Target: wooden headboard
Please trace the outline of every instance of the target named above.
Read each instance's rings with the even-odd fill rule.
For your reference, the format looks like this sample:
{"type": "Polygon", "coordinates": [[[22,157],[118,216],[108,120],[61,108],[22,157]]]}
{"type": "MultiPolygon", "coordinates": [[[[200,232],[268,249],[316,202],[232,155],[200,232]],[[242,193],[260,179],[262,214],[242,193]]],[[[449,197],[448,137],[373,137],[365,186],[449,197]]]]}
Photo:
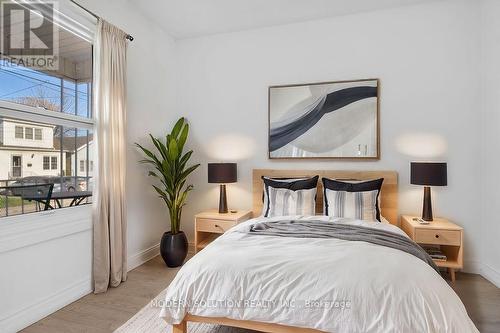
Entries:
{"type": "Polygon", "coordinates": [[[384,178],[380,196],[380,201],[381,213],[391,224],[398,225],[398,174],[394,171],[349,171],[345,170],[341,171],[335,170],[287,170],[265,169],[253,169],[253,213],[255,217],[261,215],[263,203],[262,204],[263,185],[262,176],[280,178],[295,178],[319,176],[318,184],[316,213],[322,214],[323,210],[323,188],[321,180],[322,177],[334,179],[359,180],[369,180],[379,178],[384,178]]]}

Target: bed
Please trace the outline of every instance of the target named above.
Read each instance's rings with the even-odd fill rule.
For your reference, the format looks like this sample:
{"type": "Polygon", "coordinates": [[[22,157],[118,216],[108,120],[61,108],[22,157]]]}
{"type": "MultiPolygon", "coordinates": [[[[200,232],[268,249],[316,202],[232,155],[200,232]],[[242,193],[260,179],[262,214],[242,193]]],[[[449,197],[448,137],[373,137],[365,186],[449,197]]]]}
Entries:
{"type": "Polygon", "coordinates": [[[386,231],[406,237],[398,227],[398,177],[395,171],[265,170],[253,170],[253,210],[255,218],[237,225],[209,245],[186,263],[169,286],[160,316],[173,326],[173,333],[187,333],[187,321],[210,323],[275,333],[344,332],[478,332],[457,295],[432,267],[418,258],[399,250],[366,242],[324,238],[300,238],[250,235],[247,230],[266,222],[283,222],[340,224],[355,228],[359,227],[379,232],[386,231]],[[318,183],[316,216],[293,216],[266,218],[260,217],[262,210],[263,176],[287,178],[309,177],[315,175],[335,179],[367,180],[384,177],[380,198],[380,209],[385,222],[379,223],[322,216],[322,186],[318,183]]]}

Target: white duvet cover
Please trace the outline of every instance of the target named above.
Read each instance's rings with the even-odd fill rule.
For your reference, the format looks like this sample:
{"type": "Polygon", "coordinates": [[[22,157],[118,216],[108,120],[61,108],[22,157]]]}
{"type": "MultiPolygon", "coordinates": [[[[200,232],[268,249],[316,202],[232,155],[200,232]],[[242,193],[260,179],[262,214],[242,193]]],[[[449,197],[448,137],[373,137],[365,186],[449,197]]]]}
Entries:
{"type": "Polygon", "coordinates": [[[403,234],[402,230],[389,224],[313,216],[303,217],[256,218],[234,227],[197,254],[184,265],[168,288],[161,315],[168,323],[175,324],[181,322],[186,313],[195,315],[267,322],[337,333],[352,332],[478,332],[468,315],[460,299],[440,275],[425,262],[407,253],[394,249],[359,241],[347,241],[336,239],[309,239],[254,235],[244,233],[253,223],[293,218],[322,220],[326,223],[347,223],[383,229],[403,234]]]}

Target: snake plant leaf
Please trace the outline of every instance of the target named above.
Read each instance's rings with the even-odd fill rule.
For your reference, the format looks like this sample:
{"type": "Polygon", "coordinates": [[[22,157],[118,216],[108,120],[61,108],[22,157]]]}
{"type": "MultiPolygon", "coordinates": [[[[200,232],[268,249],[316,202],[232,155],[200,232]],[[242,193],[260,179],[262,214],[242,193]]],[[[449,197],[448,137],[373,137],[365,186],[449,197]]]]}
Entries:
{"type": "Polygon", "coordinates": [[[156,163],[154,161],[146,159],[142,159],[144,160],[139,160],[139,163],[144,164],[151,164],[156,165],[156,163]]]}
{"type": "Polygon", "coordinates": [[[167,160],[173,164],[175,163],[175,159],[178,158],[179,153],[177,141],[176,139],[171,139],[168,150],[168,158],[167,160]]]}
{"type": "Polygon", "coordinates": [[[155,155],[154,153],[153,153],[149,150],[140,145],[141,144],[136,143],[136,146],[140,148],[145,154],[147,156],[154,161],[159,163],[159,161],[155,155]]]}
{"type": "Polygon", "coordinates": [[[182,180],[184,181],[181,181],[177,187],[177,192],[179,193],[182,189],[184,186],[186,182],[186,179],[182,180]]]}
{"type": "Polygon", "coordinates": [[[194,151],[190,150],[181,157],[179,164],[182,167],[180,168],[184,168],[186,164],[190,158],[194,151]]]}
{"type": "Polygon", "coordinates": [[[155,147],[160,154],[162,158],[165,158],[167,155],[168,154],[166,146],[158,139],[154,138],[150,133],[151,140],[153,143],[155,147]]]}
{"type": "Polygon", "coordinates": [[[172,138],[177,140],[179,134],[184,124],[184,117],[181,117],[176,123],[173,128],[171,134],[171,136],[172,138]]]}
{"type": "Polygon", "coordinates": [[[189,132],[189,124],[186,123],[182,129],[178,141],[178,145],[179,151],[182,151],[186,142],[189,132]]]}
{"type": "Polygon", "coordinates": [[[199,164],[197,164],[190,167],[189,167],[181,173],[181,176],[179,178],[183,180],[184,179],[188,176],[201,165],[199,164]]]}
{"type": "Polygon", "coordinates": [[[193,187],[191,184],[189,187],[188,185],[181,195],[180,198],[179,204],[182,206],[184,206],[186,205],[187,197],[188,193],[193,189],[193,187]]]}
{"type": "Polygon", "coordinates": [[[170,134],[167,134],[166,137],[166,147],[168,147],[170,143],[171,138],[170,134]]]}
{"type": "Polygon", "coordinates": [[[153,187],[160,196],[160,197],[165,198],[163,197],[167,197],[167,195],[163,190],[158,187],[154,185],[153,186],[153,187]]]}

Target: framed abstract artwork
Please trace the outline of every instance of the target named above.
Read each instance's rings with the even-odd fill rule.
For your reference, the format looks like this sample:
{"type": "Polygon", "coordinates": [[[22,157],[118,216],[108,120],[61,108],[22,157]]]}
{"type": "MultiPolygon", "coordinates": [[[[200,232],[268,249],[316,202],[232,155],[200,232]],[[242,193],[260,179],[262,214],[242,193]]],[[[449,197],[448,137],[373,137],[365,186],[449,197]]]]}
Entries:
{"type": "Polygon", "coordinates": [[[305,159],[310,158],[341,159],[380,159],[379,130],[379,79],[366,79],[360,80],[274,86],[269,87],[269,159],[305,159]]]}

